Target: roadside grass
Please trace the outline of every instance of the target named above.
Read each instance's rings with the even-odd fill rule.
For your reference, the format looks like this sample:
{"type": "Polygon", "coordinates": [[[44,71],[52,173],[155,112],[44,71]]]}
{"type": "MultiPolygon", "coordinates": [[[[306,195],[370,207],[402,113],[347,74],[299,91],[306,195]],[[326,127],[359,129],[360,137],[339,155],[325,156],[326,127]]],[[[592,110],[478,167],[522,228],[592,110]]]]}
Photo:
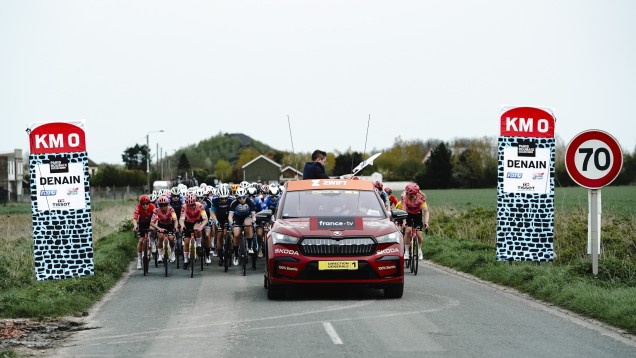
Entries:
{"type": "Polygon", "coordinates": [[[34,274],[33,245],[31,234],[31,217],[29,204],[18,204],[9,211],[5,211],[7,222],[7,230],[0,230],[0,318],[44,318],[68,315],[81,315],[105,294],[116,283],[126,270],[134,254],[136,241],[132,238],[132,225],[130,221],[133,204],[104,202],[92,205],[93,217],[93,236],[95,275],[63,280],[37,281],[34,274]],[[24,208],[29,209],[24,214],[24,208]]]}
{"type": "MultiPolygon", "coordinates": [[[[496,211],[479,205],[471,209],[458,209],[452,205],[453,199],[444,201],[451,204],[431,208],[431,228],[424,245],[424,257],[434,262],[471,274],[485,280],[517,289],[543,301],[562,307],[622,329],[632,334],[636,333],[636,239],[633,234],[636,230],[636,223],[630,208],[614,205],[602,213],[602,250],[599,260],[599,272],[597,276],[592,275],[591,257],[587,254],[587,201],[583,207],[569,203],[567,210],[555,209],[555,262],[549,263],[513,262],[497,262],[495,253],[496,211]]],[[[628,197],[622,202],[629,203],[636,198],[624,193],[628,197]]],[[[436,193],[443,202],[441,193],[436,193]]],[[[628,192],[634,192],[630,186],[628,192]]],[[[608,199],[604,196],[604,205],[608,199]]]]}

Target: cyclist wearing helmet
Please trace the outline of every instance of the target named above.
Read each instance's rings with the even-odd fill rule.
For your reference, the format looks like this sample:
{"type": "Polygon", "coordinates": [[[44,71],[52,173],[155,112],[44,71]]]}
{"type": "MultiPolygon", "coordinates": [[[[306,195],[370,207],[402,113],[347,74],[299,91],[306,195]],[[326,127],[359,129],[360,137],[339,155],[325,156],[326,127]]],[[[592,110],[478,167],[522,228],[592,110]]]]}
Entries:
{"type": "Polygon", "coordinates": [[[253,254],[252,243],[253,232],[251,223],[255,222],[257,208],[254,202],[248,196],[245,188],[237,188],[236,199],[230,204],[228,219],[231,227],[234,223],[236,225],[233,229],[233,235],[234,265],[238,265],[238,250],[239,238],[241,234],[241,228],[244,230],[249,250],[248,254],[253,254]],[[244,225],[243,229],[241,225],[244,225]]]}
{"type": "Polygon", "coordinates": [[[173,187],[171,190],[170,200],[169,204],[174,210],[176,214],[177,218],[177,224],[179,221],[181,212],[184,200],[184,198],[181,192],[181,188],[177,187],[173,187]]]}
{"type": "Polygon", "coordinates": [[[392,194],[392,189],[388,187],[384,187],[384,191],[388,197],[388,199],[387,197],[390,207],[391,208],[395,208],[398,203],[398,202],[397,198],[393,195],[392,194]]]}
{"type": "MultiPolygon", "coordinates": [[[[171,249],[174,249],[174,234],[178,228],[177,216],[173,208],[169,204],[169,200],[166,196],[162,196],[157,199],[157,202],[159,207],[154,210],[151,221],[151,227],[158,232],[158,242],[163,242],[164,235],[167,235],[171,249]]],[[[163,261],[163,250],[160,244],[158,247],[158,261],[163,261]]],[[[170,262],[175,262],[174,250],[171,250],[170,262]]]]}
{"type": "MultiPolygon", "coordinates": [[[[280,191],[278,186],[272,183],[268,188],[268,195],[264,198],[262,206],[262,210],[266,210],[268,209],[272,211],[272,215],[275,215],[278,206],[280,195],[280,191]]],[[[266,235],[269,229],[269,220],[261,222],[257,222],[256,230],[256,234],[258,242],[259,250],[259,257],[262,257],[262,250],[266,249],[265,245],[263,245],[263,239],[266,235]]]]}
{"type": "MultiPolygon", "coordinates": [[[[402,194],[402,199],[401,201],[403,209],[407,212],[406,226],[404,239],[405,243],[405,250],[404,259],[409,259],[409,254],[412,231],[414,228],[421,248],[423,239],[422,234],[422,228],[429,229],[429,214],[428,207],[426,203],[426,196],[419,191],[419,186],[415,183],[410,183],[405,188],[405,190],[402,194]]],[[[423,255],[420,255],[420,259],[423,259],[423,255]]]]}
{"type": "Polygon", "coordinates": [[[217,191],[218,196],[212,199],[212,207],[210,213],[211,220],[216,227],[216,235],[215,233],[217,253],[219,259],[218,266],[223,266],[224,258],[223,245],[224,229],[223,229],[228,222],[229,208],[233,200],[230,196],[230,188],[226,186],[220,186],[217,191]]]}
{"type": "MultiPolygon", "coordinates": [[[[201,234],[207,223],[208,219],[205,209],[201,203],[197,202],[197,198],[195,193],[191,192],[186,195],[185,202],[186,206],[183,206],[180,218],[180,226],[184,232],[184,238],[189,238],[193,232],[194,233],[198,247],[200,247],[201,241],[201,234]]],[[[190,248],[190,240],[184,240],[184,269],[188,268],[189,259],[187,254],[190,248]]]]}
{"type": "Polygon", "coordinates": [[[138,255],[137,266],[137,270],[142,268],[141,262],[142,256],[142,246],[144,235],[150,231],[150,224],[153,213],[155,209],[155,205],[151,203],[150,195],[141,195],[139,199],[139,203],[136,207],[133,216],[133,230],[137,232],[138,239],[137,250],[138,255]]]}
{"type": "MultiPolygon", "coordinates": [[[[203,233],[203,237],[205,241],[205,259],[207,264],[211,263],[210,255],[210,251],[212,246],[211,241],[212,235],[211,222],[212,221],[208,220],[207,225],[205,225],[203,233]]],[[[210,218],[210,212],[212,204],[207,192],[207,186],[205,186],[205,189],[198,189],[196,192],[197,197],[197,201],[201,203],[205,210],[207,217],[210,218]]]]}

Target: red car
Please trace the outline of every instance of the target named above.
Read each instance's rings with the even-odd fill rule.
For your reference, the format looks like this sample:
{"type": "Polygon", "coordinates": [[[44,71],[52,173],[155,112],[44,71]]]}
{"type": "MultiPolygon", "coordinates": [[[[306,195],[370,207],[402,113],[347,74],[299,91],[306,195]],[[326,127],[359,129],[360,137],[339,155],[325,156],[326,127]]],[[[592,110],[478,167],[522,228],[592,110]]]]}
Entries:
{"type": "MultiPolygon", "coordinates": [[[[371,181],[357,180],[321,179],[292,181],[286,184],[284,193],[274,216],[272,227],[268,234],[265,253],[266,263],[264,283],[269,299],[284,298],[288,286],[317,284],[332,285],[358,285],[375,287],[384,289],[384,296],[390,298],[402,298],[404,286],[404,264],[402,235],[392,220],[392,214],[387,212],[371,181]]],[[[400,220],[406,217],[406,212],[393,209],[393,219],[400,220]]]]}

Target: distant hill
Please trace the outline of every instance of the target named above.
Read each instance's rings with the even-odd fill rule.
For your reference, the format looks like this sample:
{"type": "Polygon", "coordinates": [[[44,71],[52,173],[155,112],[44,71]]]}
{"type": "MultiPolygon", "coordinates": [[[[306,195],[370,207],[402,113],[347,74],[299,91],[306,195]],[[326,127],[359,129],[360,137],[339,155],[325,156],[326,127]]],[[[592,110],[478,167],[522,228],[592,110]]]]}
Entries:
{"type": "Polygon", "coordinates": [[[234,167],[242,151],[246,148],[253,148],[261,153],[278,153],[279,151],[242,133],[219,133],[219,134],[184,148],[179,149],[173,156],[174,163],[176,163],[181,155],[185,153],[192,168],[203,168],[212,171],[217,161],[222,159],[227,161],[234,167]]]}

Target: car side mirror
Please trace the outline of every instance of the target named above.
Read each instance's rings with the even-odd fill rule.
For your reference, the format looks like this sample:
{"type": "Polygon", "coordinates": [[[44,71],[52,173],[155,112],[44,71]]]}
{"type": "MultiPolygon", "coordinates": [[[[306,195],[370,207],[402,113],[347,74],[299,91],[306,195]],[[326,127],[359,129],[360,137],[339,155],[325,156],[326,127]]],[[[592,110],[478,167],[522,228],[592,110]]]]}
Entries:
{"type": "Polygon", "coordinates": [[[408,214],[406,211],[398,209],[391,209],[391,214],[392,220],[403,220],[407,218],[408,214]]]}
{"type": "Polygon", "coordinates": [[[256,213],[256,219],[260,221],[262,221],[269,220],[273,213],[271,209],[266,209],[256,213]]]}

